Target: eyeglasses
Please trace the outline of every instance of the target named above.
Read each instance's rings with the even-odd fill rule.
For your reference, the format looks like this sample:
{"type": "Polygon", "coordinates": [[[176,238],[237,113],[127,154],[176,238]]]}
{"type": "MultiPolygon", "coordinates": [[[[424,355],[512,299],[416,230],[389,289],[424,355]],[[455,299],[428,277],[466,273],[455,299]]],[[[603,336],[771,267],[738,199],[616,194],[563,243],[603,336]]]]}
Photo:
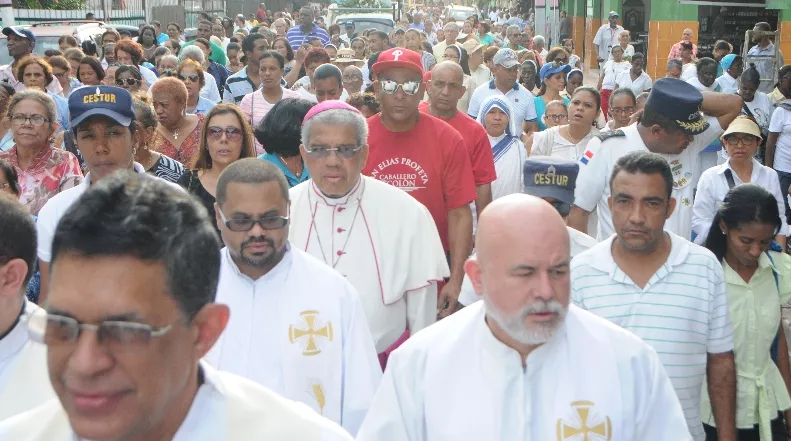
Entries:
{"type": "Polygon", "coordinates": [[[15,125],[20,126],[29,121],[32,126],[37,127],[41,126],[46,123],[51,122],[51,120],[41,115],[34,115],[28,116],[21,114],[16,114],[11,117],[11,122],[15,125]]]}
{"type": "Polygon", "coordinates": [[[121,321],[104,321],[97,325],[80,323],[74,318],[54,314],[50,314],[43,310],[39,310],[27,316],[29,334],[33,340],[48,346],[68,345],[76,342],[84,330],[89,330],[95,332],[99,343],[104,347],[112,351],[120,351],[137,350],[146,348],[152,339],[162,337],[172,329],[176,322],[162,328],[157,328],[141,323],[121,321]]]}
{"type": "Polygon", "coordinates": [[[563,65],[567,64],[568,60],[564,58],[556,58],[552,63],[553,67],[557,68],[558,67],[565,66],[563,65]]]}
{"type": "Polygon", "coordinates": [[[635,107],[626,107],[622,108],[614,107],[610,107],[609,111],[613,114],[628,114],[630,115],[634,113],[635,109],[635,107]]]}
{"type": "Polygon", "coordinates": [[[124,85],[128,86],[132,86],[136,85],[141,82],[140,81],[140,80],[133,78],[128,78],[124,79],[116,79],[116,85],[120,87],[123,87],[124,85]]]}
{"type": "Polygon", "coordinates": [[[161,72],[160,77],[168,77],[175,76],[177,75],[175,70],[171,69],[166,69],[161,72]]]}
{"type": "Polygon", "coordinates": [[[730,145],[735,146],[740,143],[746,147],[751,147],[755,146],[758,142],[758,138],[753,136],[749,135],[742,137],[735,135],[728,135],[723,139],[730,145]]]}
{"type": "Polygon", "coordinates": [[[559,114],[555,115],[545,114],[546,119],[549,120],[557,122],[563,121],[567,119],[567,115],[565,114],[559,114]]]}
{"type": "Polygon", "coordinates": [[[284,228],[289,222],[289,218],[281,216],[266,216],[258,219],[244,218],[232,218],[231,220],[227,220],[222,211],[219,210],[220,215],[223,222],[230,231],[235,232],[247,232],[253,229],[256,224],[260,225],[261,228],[265,230],[275,230],[284,228]]]}
{"type": "Polygon", "coordinates": [[[308,155],[312,157],[319,158],[324,158],[328,157],[331,152],[335,151],[337,155],[343,158],[348,159],[352,157],[361,150],[363,146],[341,146],[336,148],[318,147],[311,147],[305,146],[305,150],[308,155]]]}
{"type": "Polygon", "coordinates": [[[187,76],[182,75],[178,75],[178,78],[183,81],[190,80],[188,81],[194,82],[198,82],[200,77],[196,74],[192,74],[190,75],[185,75],[187,76]]]}
{"type": "Polygon", "coordinates": [[[207,137],[210,139],[221,139],[224,132],[227,139],[233,141],[239,141],[242,137],[242,130],[236,127],[229,127],[223,128],[215,126],[211,126],[207,128],[207,137]]]}
{"type": "Polygon", "coordinates": [[[399,83],[395,81],[391,80],[380,80],[380,85],[383,92],[389,95],[396,93],[399,87],[402,89],[405,94],[410,95],[415,95],[419,91],[420,85],[420,81],[408,81],[404,83],[399,83]]]}

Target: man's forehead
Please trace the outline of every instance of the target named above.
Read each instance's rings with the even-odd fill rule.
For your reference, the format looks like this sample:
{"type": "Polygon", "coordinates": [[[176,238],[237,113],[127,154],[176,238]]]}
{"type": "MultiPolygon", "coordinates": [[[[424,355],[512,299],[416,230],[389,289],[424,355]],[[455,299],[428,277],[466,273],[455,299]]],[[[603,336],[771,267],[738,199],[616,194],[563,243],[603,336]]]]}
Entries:
{"type": "Polygon", "coordinates": [[[421,75],[417,73],[410,69],[402,68],[390,68],[380,72],[379,77],[388,80],[421,81],[422,79],[421,75]]]}

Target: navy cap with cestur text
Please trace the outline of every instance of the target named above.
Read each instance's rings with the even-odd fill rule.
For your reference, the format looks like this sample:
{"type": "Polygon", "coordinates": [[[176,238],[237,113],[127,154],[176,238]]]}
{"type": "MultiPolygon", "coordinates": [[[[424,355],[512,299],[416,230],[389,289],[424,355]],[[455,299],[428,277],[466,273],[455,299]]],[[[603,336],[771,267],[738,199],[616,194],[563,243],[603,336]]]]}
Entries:
{"type": "Polygon", "coordinates": [[[573,204],[577,176],[579,172],[579,164],[575,161],[565,160],[554,157],[542,156],[533,156],[526,160],[523,167],[524,193],[542,198],[552,198],[564,203],[573,204]]]}
{"type": "Polygon", "coordinates": [[[74,89],[68,100],[68,104],[72,128],[76,127],[91,116],[101,115],[109,118],[121,125],[127,127],[137,118],[133,107],[131,94],[125,89],[113,86],[100,85],[98,86],[85,86],[74,89]]]}

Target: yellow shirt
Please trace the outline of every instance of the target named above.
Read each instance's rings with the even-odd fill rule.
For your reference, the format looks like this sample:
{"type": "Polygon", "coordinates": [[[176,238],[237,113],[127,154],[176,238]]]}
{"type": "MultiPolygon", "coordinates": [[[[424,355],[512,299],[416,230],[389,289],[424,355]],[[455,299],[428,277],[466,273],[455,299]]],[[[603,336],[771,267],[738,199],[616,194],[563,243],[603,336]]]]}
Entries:
{"type": "Polygon", "coordinates": [[[773,106],[777,104],[786,100],[786,97],[780,92],[778,88],[775,88],[772,92],[768,94],[770,101],[773,106]]]}
{"type": "MultiPolygon", "coordinates": [[[[791,408],[791,400],[778,368],[771,359],[770,348],[777,333],[781,318],[780,305],[786,303],[791,297],[791,255],[771,252],[772,261],[765,252],[759,259],[759,267],[747,284],[723,259],[723,265],[729,311],[733,327],[734,350],[737,378],[736,427],[742,429],[752,428],[756,424],[760,425],[762,440],[771,441],[769,420],[777,418],[777,412],[791,408]],[[773,266],[778,275],[777,284],[773,275],[773,266]]],[[[705,423],[714,427],[714,420],[705,381],[701,404],[701,419],[705,423]]]]}

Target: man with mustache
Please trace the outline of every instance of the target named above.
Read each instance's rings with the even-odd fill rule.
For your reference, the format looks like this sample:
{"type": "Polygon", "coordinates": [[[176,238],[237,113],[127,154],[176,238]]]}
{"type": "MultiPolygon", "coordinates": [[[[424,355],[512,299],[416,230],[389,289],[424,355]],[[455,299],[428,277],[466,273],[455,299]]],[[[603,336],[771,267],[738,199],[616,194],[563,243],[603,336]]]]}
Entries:
{"type": "Polygon", "coordinates": [[[466,262],[465,269],[482,300],[418,333],[392,354],[379,390],[358,436],[357,441],[534,440],[609,439],[617,440],[690,440],[678,400],[654,350],[635,336],[575,306],[570,306],[569,237],[563,220],[553,205],[533,196],[513,194],[495,200],[482,212],[476,237],[477,255],[466,262]]]}
{"type": "Polygon", "coordinates": [[[719,440],[736,440],[735,415],[736,380],[733,349],[733,332],[729,316],[722,266],[710,251],[664,229],[665,223],[679,203],[673,196],[673,176],[671,167],[662,155],[646,152],[631,152],[617,161],[610,179],[611,195],[608,200],[616,234],[575,258],[571,265],[572,297],[574,304],[607,319],[640,337],[657,351],[684,410],[689,431],[695,441],[706,439],[700,416],[701,389],[705,390],[704,378],[708,378],[707,385],[719,440]]]}
{"type": "Polygon", "coordinates": [[[215,209],[216,219],[225,247],[221,251],[221,270],[216,302],[227,304],[231,311],[231,318],[223,334],[205,358],[216,368],[247,377],[290,399],[305,403],[318,413],[340,424],[354,436],[363,420],[380,380],[381,370],[362,304],[355,289],[339,272],[289,243],[289,187],[282,172],[271,162],[250,158],[233,163],[221,173],[217,183],[215,209]]]}

